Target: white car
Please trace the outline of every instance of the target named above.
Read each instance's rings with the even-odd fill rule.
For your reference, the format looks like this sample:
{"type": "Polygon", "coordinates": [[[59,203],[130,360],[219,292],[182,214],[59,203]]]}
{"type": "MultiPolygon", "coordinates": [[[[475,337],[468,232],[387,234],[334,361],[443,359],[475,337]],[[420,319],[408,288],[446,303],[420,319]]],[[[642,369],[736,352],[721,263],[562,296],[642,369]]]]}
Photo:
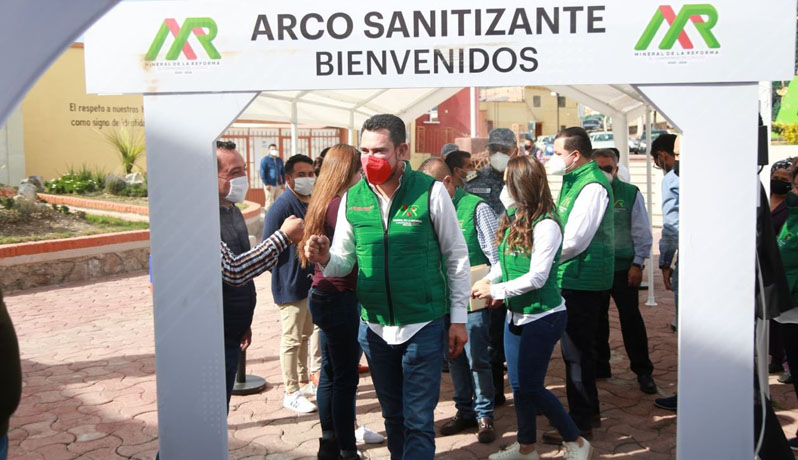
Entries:
{"type": "Polygon", "coordinates": [[[593,149],[613,148],[617,148],[614,140],[614,136],[612,132],[596,132],[594,133],[590,133],[589,135],[593,149]]]}

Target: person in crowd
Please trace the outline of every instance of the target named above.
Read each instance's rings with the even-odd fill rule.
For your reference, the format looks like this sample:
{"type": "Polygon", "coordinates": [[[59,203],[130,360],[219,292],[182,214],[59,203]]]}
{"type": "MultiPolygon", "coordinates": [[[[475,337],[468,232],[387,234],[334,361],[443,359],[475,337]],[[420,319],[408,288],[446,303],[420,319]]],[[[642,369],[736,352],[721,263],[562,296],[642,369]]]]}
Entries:
{"type": "Polygon", "coordinates": [[[445,159],[446,164],[452,173],[451,175],[454,186],[465,189],[468,182],[474,178],[477,174],[472,161],[471,154],[468,152],[459,150],[450,153],[445,159]]]}
{"type": "MultiPolygon", "coordinates": [[[[786,199],[788,193],[792,190],[793,184],[791,174],[792,158],[775,162],[771,167],[770,194],[770,210],[775,233],[778,235],[787,218],[788,214],[786,199]]],[[[781,373],[785,371],[783,364],[785,360],[783,339],[782,340],[780,323],[774,320],[770,320],[769,352],[771,359],[769,366],[769,373],[781,373]]],[[[784,383],[791,383],[792,377],[788,371],[779,378],[784,383]]]]}
{"type": "Polygon", "coordinates": [[[445,144],[444,144],[441,150],[441,157],[445,159],[450,153],[459,150],[459,147],[454,143],[447,143],[445,144]]]}
{"type": "Polygon", "coordinates": [[[555,395],[545,388],[544,381],[554,347],[563,335],[569,314],[559,289],[557,276],[562,242],[562,233],[543,165],[534,157],[522,156],[511,159],[505,174],[505,183],[502,198],[508,213],[502,218],[498,233],[501,242],[498,249],[499,264],[495,264],[487,277],[474,285],[471,296],[488,300],[504,300],[509,311],[504,336],[509,378],[513,393],[518,427],[517,442],[490,456],[490,460],[536,460],[540,458],[536,448],[536,416],[539,412],[545,415],[562,438],[567,459],[589,459],[592,455],[592,448],[588,440],[580,436],[580,429],[555,395]]]}
{"type": "Polygon", "coordinates": [[[280,156],[276,144],[270,144],[268,148],[268,154],[261,159],[259,171],[264,190],[265,198],[264,209],[269,210],[267,209],[271,206],[284,190],[285,178],[285,170],[282,158],[280,156]]]}
{"type": "Polygon", "coordinates": [[[12,321],[3,300],[2,290],[0,290],[0,375],[3,375],[0,379],[0,460],[6,460],[8,455],[9,443],[8,435],[10,418],[17,408],[20,402],[22,387],[22,376],[19,347],[12,321]]]}
{"type": "MultiPolygon", "coordinates": [[[[503,174],[510,158],[518,153],[518,142],[514,132],[506,128],[497,128],[490,131],[487,147],[491,163],[478,171],[476,177],[466,184],[466,191],[483,199],[494,211],[497,216],[503,216],[505,209],[500,199],[500,195],[503,184],[503,174]]],[[[504,379],[504,365],[503,334],[506,309],[505,305],[498,305],[490,310],[490,317],[489,346],[495,394],[494,399],[495,406],[501,406],[506,401],[504,379]]]]}
{"type": "MultiPolygon", "coordinates": [[[[217,146],[218,185],[221,240],[234,255],[250,251],[249,234],[244,218],[236,203],[244,202],[248,189],[248,180],[245,161],[236,149],[235,143],[227,141],[218,141],[217,146]]],[[[239,286],[223,284],[222,291],[224,326],[226,393],[228,406],[232,393],[236,373],[242,350],[246,350],[251,340],[251,324],[257,300],[254,282],[250,281],[239,286]]]]}
{"type": "MultiPolygon", "coordinates": [[[[557,273],[567,311],[566,331],[561,342],[562,353],[566,366],[566,389],[570,414],[586,439],[592,436],[592,428],[600,426],[600,410],[595,378],[594,344],[600,309],[607,291],[612,288],[614,275],[614,223],[610,205],[614,202],[611,183],[592,159],[592,146],[586,131],[580,127],[570,127],[558,133],[554,142],[554,155],[546,162],[546,170],[553,175],[563,175],[562,187],[557,203],[557,212],[564,226],[561,258],[557,273]]],[[[558,444],[564,440],[558,431],[543,434],[543,442],[558,444]]]]}
{"type": "MultiPolygon", "coordinates": [[[[466,326],[468,338],[464,353],[457,357],[449,360],[449,369],[454,389],[454,400],[457,411],[456,415],[440,428],[440,433],[444,436],[452,435],[472,427],[478,427],[477,438],[480,443],[489,443],[495,441],[493,397],[494,393],[490,360],[488,349],[489,310],[485,308],[475,309],[470,304],[466,326]]],[[[430,158],[421,164],[419,171],[432,177],[443,184],[453,201],[462,232],[465,238],[471,267],[492,267],[498,263],[496,243],[497,221],[494,212],[482,199],[467,193],[461,188],[455,186],[453,175],[446,162],[439,158],[430,158]]],[[[457,153],[453,152],[447,160],[457,153]]]]}
{"type": "Polygon", "coordinates": [[[357,296],[362,305],[362,317],[369,327],[361,328],[360,343],[367,357],[385,422],[389,450],[393,459],[428,460],[434,458],[434,412],[439,396],[443,351],[445,344],[444,315],[449,312],[451,320],[448,345],[451,358],[460,355],[467,339],[465,326],[470,285],[468,253],[452,202],[443,185],[425,175],[412,170],[407,162],[408,148],[404,121],[394,115],[382,114],[370,117],[362,126],[360,144],[365,177],[344,195],[340,204],[332,247],[326,235],[315,235],[308,239],[304,249],[309,261],[323,265],[325,277],[346,276],[358,263],[357,296]]]}
{"type": "MultiPolygon", "coordinates": [[[[316,266],[312,284],[308,297],[308,306],[314,323],[319,327],[322,352],[321,376],[317,394],[317,401],[322,432],[318,456],[319,460],[358,459],[355,434],[355,400],[358,381],[358,364],[360,353],[358,339],[360,307],[355,292],[357,277],[357,268],[342,277],[324,277],[320,267],[316,266]]],[[[360,180],[360,153],[353,147],[342,143],[326,150],[306,216],[306,232],[297,254],[304,268],[312,265],[302,249],[309,236],[323,234],[332,239],[334,234],[341,198],[347,190],[360,180]]]]}
{"type": "Polygon", "coordinates": [[[653,365],[649,357],[647,331],[639,309],[639,287],[642,280],[644,263],[650,254],[652,238],[648,216],[642,195],[637,187],[621,180],[618,176],[619,171],[616,154],[609,149],[598,149],[593,151],[593,158],[599,168],[610,176],[614,199],[613,208],[615,243],[614,279],[612,289],[605,295],[600,309],[596,341],[596,378],[611,378],[609,338],[609,316],[610,296],[614,300],[618,312],[625,349],[630,361],[632,371],[636,374],[640,390],[647,394],[657,394],[657,387],[652,377],[653,365]]]}
{"type": "MultiPolygon", "coordinates": [[[[274,300],[280,311],[281,333],[281,348],[280,359],[285,393],[283,404],[286,408],[302,413],[314,412],[317,407],[305,398],[315,394],[315,385],[308,383],[308,346],[314,327],[307,305],[307,297],[311,284],[313,271],[312,267],[303,268],[296,255],[296,246],[292,245],[290,249],[281,253],[277,264],[272,270],[271,288],[274,300]]],[[[264,239],[276,231],[290,215],[304,218],[315,183],[315,174],[313,170],[313,160],[302,154],[291,157],[285,164],[285,180],[289,190],[278,197],[267,213],[263,235],[264,239]]]]}
{"type": "MultiPolygon", "coordinates": [[[[678,262],[674,263],[678,249],[679,231],[679,164],[675,157],[674,148],[677,135],[669,134],[662,134],[652,142],[651,153],[656,167],[662,170],[664,174],[662,185],[662,205],[663,223],[661,237],[659,243],[660,254],[659,259],[659,267],[662,272],[665,289],[673,291],[676,311],[676,320],[672,321],[671,328],[675,331],[677,327],[678,315],[678,262]]],[[[677,411],[677,395],[669,397],[655,399],[655,405],[663,409],[677,411]]]]}

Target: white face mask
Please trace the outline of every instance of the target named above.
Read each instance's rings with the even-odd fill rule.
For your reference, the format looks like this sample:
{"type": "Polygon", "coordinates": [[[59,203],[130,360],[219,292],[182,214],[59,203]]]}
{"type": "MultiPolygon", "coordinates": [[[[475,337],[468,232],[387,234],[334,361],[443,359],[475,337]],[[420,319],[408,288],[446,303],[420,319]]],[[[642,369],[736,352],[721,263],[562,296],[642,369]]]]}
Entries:
{"type": "Polygon", "coordinates": [[[229,180],[230,188],[225,200],[235,203],[242,203],[245,199],[248,189],[248,179],[246,175],[238,177],[229,180]]]}
{"type": "Polygon", "coordinates": [[[270,149],[269,152],[269,154],[276,157],[279,153],[277,149],[270,149]]]}
{"type": "Polygon", "coordinates": [[[508,163],[510,159],[509,155],[500,152],[492,154],[490,158],[490,163],[493,168],[498,171],[503,173],[506,169],[508,163]]]}
{"type": "Polygon", "coordinates": [[[510,194],[506,185],[502,189],[499,198],[504,207],[508,210],[516,207],[516,203],[510,194]]]}
{"type": "Polygon", "coordinates": [[[603,173],[610,183],[612,183],[615,179],[613,175],[609,173],[605,172],[607,171],[602,171],[603,173]]]}
{"type": "Polygon", "coordinates": [[[553,175],[564,175],[570,167],[565,164],[565,158],[569,158],[575,153],[573,152],[564,158],[559,155],[552,155],[545,164],[545,168],[548,174],[553,175]]]}
{"type": "Polygon", "coordinates": [[[300,195],[307,196],[311,196],[315,183],[315,177],[302,177],[294,179],[294,192],[300,195]]]}

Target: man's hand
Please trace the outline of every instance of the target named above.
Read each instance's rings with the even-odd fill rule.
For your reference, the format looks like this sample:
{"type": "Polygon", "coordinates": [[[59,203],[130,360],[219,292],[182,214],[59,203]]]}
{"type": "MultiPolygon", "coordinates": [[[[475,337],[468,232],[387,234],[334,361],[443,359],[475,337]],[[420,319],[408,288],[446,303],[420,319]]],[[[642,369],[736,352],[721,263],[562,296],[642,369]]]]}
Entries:
{"type": "Polygon", "coordinates": [[[329,255],[330,245],[329,239],[323,235],[313,235],[307,239],[304,250],[306,256],[311,263],[318,263],[325,266],[329,261],[330,257],[329,255]]]}
{"type": "Polygon", "coordinates": [[[461,323],[454,323],[450,325],[449,332],[449,343],[448,348],[449,358],[455,358],[460,355],[463,351],[464,346],[468,340],[465,324],[461,323]]]}
{"type": "Polygon", "coordinates": [[[471,297],[477,299],[489,299],[491,295],[490,289],[491,285],[490,280],[482,279],[477,281],[472,288],[471,297]]]}
{"type": "Polygon", "coordinates": [[[628,271],[628,277],[627,282],[629,287],[639,287],[642,281],[642,268],[633,264],[628,271]]]}
{"type": "Polygon", "coordinates": [[[304,234],[304,223],[302,219],[292,215],[285,219],[279,230],[283,231],[294,244],[298,243],[302,238],[304,234]]]}
{"type": "Polygon", "coordinates": [[[666,290],[673,290],[672,287],[672,278],[673,270],[672,268],[668,266],[669,267],[661,267],[661,270],[663,275],[663,279],[666,290]]]}
{"type": "Polygon", "coordinates": [[[251,328],[249,328],[242,338],[240,345],[241,351],[243,352],[247,350],[247,349],[250,345],[252,341],[252,332],[251,328]]]}
{"type": "Polygon", "coordinates": [[[490,298],[487,302],[487,306],[489,309],[493,309],[501,307],[505,304],[503,300],[498,300],[490,298]]]}

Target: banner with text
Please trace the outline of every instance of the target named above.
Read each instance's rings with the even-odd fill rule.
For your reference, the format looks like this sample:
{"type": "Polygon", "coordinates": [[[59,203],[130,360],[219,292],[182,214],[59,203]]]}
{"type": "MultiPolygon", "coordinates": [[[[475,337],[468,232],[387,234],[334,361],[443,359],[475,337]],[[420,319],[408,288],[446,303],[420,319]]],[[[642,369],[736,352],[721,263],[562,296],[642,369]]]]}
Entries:
{"type": "Polygon", "coordinates": [[[720,0],[704,3],[665,2],[669,0],[590,0],[487,3],[474,0],[441,1],[407,0],[393,6],[344,0],[336,2],[179,2],[122,2],[89,30],[85,42],[87,91],[91,93],[153,93],[328,89],[490,86],[550,84],[675,83],[756,81],[791,78],[794,73],[796,0],[770,0],[765,3],[720,0]]]}

